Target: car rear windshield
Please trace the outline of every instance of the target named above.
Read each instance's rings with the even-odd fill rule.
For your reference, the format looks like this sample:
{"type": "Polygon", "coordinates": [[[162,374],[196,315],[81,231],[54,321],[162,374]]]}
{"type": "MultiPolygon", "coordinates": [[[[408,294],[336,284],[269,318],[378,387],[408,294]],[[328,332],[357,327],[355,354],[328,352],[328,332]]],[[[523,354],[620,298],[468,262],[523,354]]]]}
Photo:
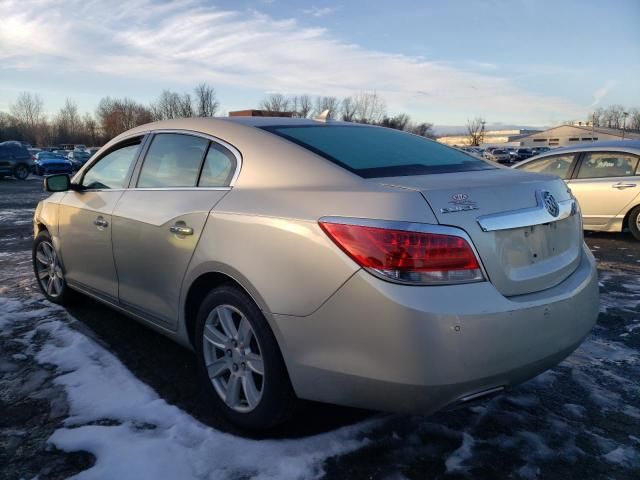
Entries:
{"type": "Polygon", "coordinates": [[[424,174],[443,173],[490,169],[495,168],[484,161],[456,149],[448,147],[426,138],[391,129],[365,126],[323,125],[305,125],[303,126],[268,126],[263,129],[293,142],[365,178],[420,175],[424,174]]]}

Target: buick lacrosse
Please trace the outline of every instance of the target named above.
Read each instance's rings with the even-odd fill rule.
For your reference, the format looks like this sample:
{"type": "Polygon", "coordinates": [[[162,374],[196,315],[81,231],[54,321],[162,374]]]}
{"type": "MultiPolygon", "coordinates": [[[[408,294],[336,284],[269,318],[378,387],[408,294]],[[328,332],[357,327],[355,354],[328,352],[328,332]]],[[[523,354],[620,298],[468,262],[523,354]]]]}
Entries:
{"type": "Polygon", "coordinates": [[[137,127],[111,140],[72,178],[56,174],[45,179],[45,188],[53,194],[37,206],[34,218],[33,264],[38,283],[49,300],[63,305],[80,291],[159,331],[196,352],[202,386],[210,393],[211,406],[243,428],[265,429],[286,421],[297,398],[380,410],[426,414],[487,396],[537,375],[567,357],[593,328],[598,312],[598,286],[594,259],[584,244],[579,206],[562,180],[555,176],[507,169],[424,138],[387,128],[298,118],[235,118],[170,120],[137,127]]]}

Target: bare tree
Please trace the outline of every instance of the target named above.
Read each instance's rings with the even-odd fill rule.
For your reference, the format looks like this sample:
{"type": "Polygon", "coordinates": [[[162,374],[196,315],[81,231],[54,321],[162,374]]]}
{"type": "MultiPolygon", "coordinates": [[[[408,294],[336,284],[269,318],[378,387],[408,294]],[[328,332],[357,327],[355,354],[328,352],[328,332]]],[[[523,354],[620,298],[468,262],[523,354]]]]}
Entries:
{"type": "Polygon", "coordinates": [[[195,93],[195,112],[198,117],[211,117],[215,115],[220,105],[217,98],[215,89],[204,83],[197,85],[194,91],[195,93]]]}
{"type": "Polygon", "coordinates": [[[604,110],[601,106],[592,112],[590,120],[593,124],[593,126],[597,127],[602,126],[603,119],[604,115],[604,110]]]}
{"type": "Polygon", "coordinates": [[[155,120],[162,120],[180,118],[186,118],[194,116],[194,112],[190,95],[186,93],[182,95],[168,90],[164,90],[156,102],[151,105],[151,111],[155,120]]]}
{"type": "Polygon", "coordinates": [[[361,123],[377,123],[381,121],[386,112],[386,104],[382,98],[374,91],[373,93],[361,92],[353,97],[354,107],[354,112],[353,121],[361,123]]]}
{"type": "Polygon", "coordinates": [[[604,110],[603,117],[603,126],[618,129],[622,128],[622,124],[623,114],[625,110],[623,105],[616,104],[608,107],[604,110]]]}
{"type": "Polygon", "coordinates": [[[380,125],[386,127],[404,131],[409,129],[411,127],[410,118],[407,114],[402,113],[394,116],[390,117],[385,116],[380,123],[380,125]]]}
{"type": "Polygon", "coordinates": [[[293,112],[295,112],[297,117],[302,118],[308,118],[313,111],[313,103],[311,97],[306,94],[302,94],[304,95],[290,97],[288,100],[288,108],[293,112]]]}
{"type": "Polygon", "coordinates": [[[483,141],[485,120],[481,117],[476,117],[473,119],[467,119],[467,135],[468,141],[470,146],[476,146],[480,145],[483,141]]]}
{"type": "Polygon", "coordinates": [[[433,124],[428,122],[422,122],[411,126],[409,131],[414,134],[428,138],[434,138],[435,136],[433,130],[433,124]]]}
{"type": "Polygon", "coordinates": [[[96,121],[90,113],[86,112],[82,119],[83,126],[83,130],[85,137],[83,140],[83,143],[94,146],[100,143],[99,137],[98,126],[96,121]]]}
{"type": "Polygon", "coordinates": [[[46,129],[46,119],[44,115],[44,103],[41,97],[37,94],[32,94],[28,92],[22,92],[17,98],[15,103],[10,106],[10,111],[13,117],[15,124],[17,137],[37,144],[41,143],[44,134],[46,129]]]}
{"type": "Polygon", "coordinates": [[[628,129],[635,131],[640,131],[640,109],[635,107],[630,109],[629,108],[628,129]]]}
{"type": "Polygon", "coordinates": [[[356,109],[355,100],[351,97],[345,97],[341,103],[341,117],[343,121],[351,122],[355,121],[356,109]]]}
{"type": "Polygon", "coordinates": [[[41,125],[45,119],[43,111],[44,105],[42,98],[37,94],[32,94],[28,92],[22,92],[18,97],[15,103],[10,106],[11,113],[19,123],[30,129],[34,129],[41,125]]]}
{"type": "Polygon", "coordinates": [[[290,111],[291,106],[290,104],[290,100],[282,94],[278,93],[271,94],[261,101],[259,108],[268,112],[272,112],[277,113],[290,111]]]}
{"type": "Polygon", "coordinates": [[[65,143],[71,142],[80,136],[82,128],[82,122],[78,112],[78,108],[75,102],[68,98],[67,98],[64,105],[57,115],[54,121],[54,130],[58,141],[65,143]]]}
{"type": "Polygon", "coordinates": [[[148,123],[152,121],[152,113],[150,109],[128,98],[120,99],[113,99],[109,97],[101,98],[96,114],[101,128],[106,138],[111,138],[129,129],[142,124],[148,123]]]}
{"type": "Polygon", "coordinates": [[[314,114],[319,115],[326,110],[329,110],[328,118],[332,119],[337,117],[339,114],[339,101],[336,97],[332,96],[316,97],[315,103],[314,114]]]}

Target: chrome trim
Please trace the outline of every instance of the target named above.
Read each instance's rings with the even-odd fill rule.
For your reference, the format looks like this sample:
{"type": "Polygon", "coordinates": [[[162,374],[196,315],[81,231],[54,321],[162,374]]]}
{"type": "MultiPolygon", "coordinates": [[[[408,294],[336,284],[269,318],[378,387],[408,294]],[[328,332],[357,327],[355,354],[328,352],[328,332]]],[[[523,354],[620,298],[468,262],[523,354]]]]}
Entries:
{"type": "MultiPolygon", "coordinates": [[[[230,188],[234,186],[240,173],[243,161],[241,152],[233,145],[215,136],[201,132],[184,129],[160,129],[158,130],[151,130],[146,133],[153,134],[174,133],[179,134],[183,134],[201,137],[221,145],[228,149],[233,154],[236,159],[236,169],[230,181],[229,186],[224,188],[230,188]]],[[[202,187],[205,188],[212,188],[210,187],[202,187]]],[[[213,188],[219,188],[218,186],[213,188]]]]}
{"type": "MultiPolygon", "coordinates": [[[[478,252],[470,236],[462,229],[455,227],[433,224],[429,224],[414,222],[384,220],[335,216],[320,217],[319,222],[371,227],[376,228],[391,229],[425,233],[430,233],[460,237],[467,241],[475,256],[483,276],[483,280],[479,280],[461,281],[453,283],[444,283],[439,285],[450,285],[470,283],[477,283],[481,281],[488,281],[489,277],[478,252]]],[[[374,269],[364,268],[364,270],[381,279],[391,283],[401,284],[411,286],[437,286],[440,284],[426,284],[422,285],[410,282],[406,282],[401,280],[395,280],[378,272],[374,269]]]]}
{"type": "Polygon", "coordinates": [[[231,187],[200,187],[195,186],[191,187],[133,187],[126,190],[130,191],[227,191],[231,190],[231,187]]]}
{"type": "Polygon", "coordinates": [[[562,220],[577,213],[577,205],[575,199],[571,198],[567,200],[557,202],[559,208],[559,212],[557,216],[553,216],[546,208],[543,196],[544,192],[540,190],[535,191],[536,201],[536,207],[508,211],[480,216],[476,220],[483,231],[487,232],[504,230],[551,223],[562,220]]]}
{"type": "MultiPolygon", "coordinates": [[[[238,149],[229,143],[215,136],[204,133],[191,130],[173,129],[163,129],[159,130],[147,130],[129,135],[120,139],[112,145],[107,144],[97,152],[92,159],[73,175],[72,180],[82,172],[83,174],[79,179],[83,177],[85,168],[99,161],[102,157],[97,155],[106,147],[110,147],[128,139],[151,134],[168,133],[172,133],[190,135],[204,138],[208,140],[219,144],[225,147],[233,154],[236,159],[236,169],[232,177],[228,186],[214,187],[200,187],[196,186],[190,187],[137,187],[113,189],[91,189],[81,190],[81,192],[90,192],[131,190],[152,191],[177,191],[181,190],[200,191],[228,191],[234,186],[240,173],[243,161],[242,155],[238,149]]],[[[144,164],[144,157],[142,161],[144,164]]]]}

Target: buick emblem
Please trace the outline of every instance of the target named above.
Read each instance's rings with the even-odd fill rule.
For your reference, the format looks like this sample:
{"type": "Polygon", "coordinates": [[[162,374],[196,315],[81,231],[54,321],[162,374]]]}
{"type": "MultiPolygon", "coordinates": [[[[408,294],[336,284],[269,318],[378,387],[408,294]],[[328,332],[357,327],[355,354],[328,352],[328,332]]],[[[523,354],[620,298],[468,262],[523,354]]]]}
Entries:
{"type": "Polygon", "coordinates": [[[560,208],[558,203],[552,194],[545,190],[542,194],[542,198],[546,209],[553,217],[558,217],[560,208]]]}
{"type": "Polygon", "coordinates": [[[452,195],[451,200],[452,198],[452,203],[460,203],[465,202],[469,198],[467,194],[463,193],[459,193],[452,195]]]}

